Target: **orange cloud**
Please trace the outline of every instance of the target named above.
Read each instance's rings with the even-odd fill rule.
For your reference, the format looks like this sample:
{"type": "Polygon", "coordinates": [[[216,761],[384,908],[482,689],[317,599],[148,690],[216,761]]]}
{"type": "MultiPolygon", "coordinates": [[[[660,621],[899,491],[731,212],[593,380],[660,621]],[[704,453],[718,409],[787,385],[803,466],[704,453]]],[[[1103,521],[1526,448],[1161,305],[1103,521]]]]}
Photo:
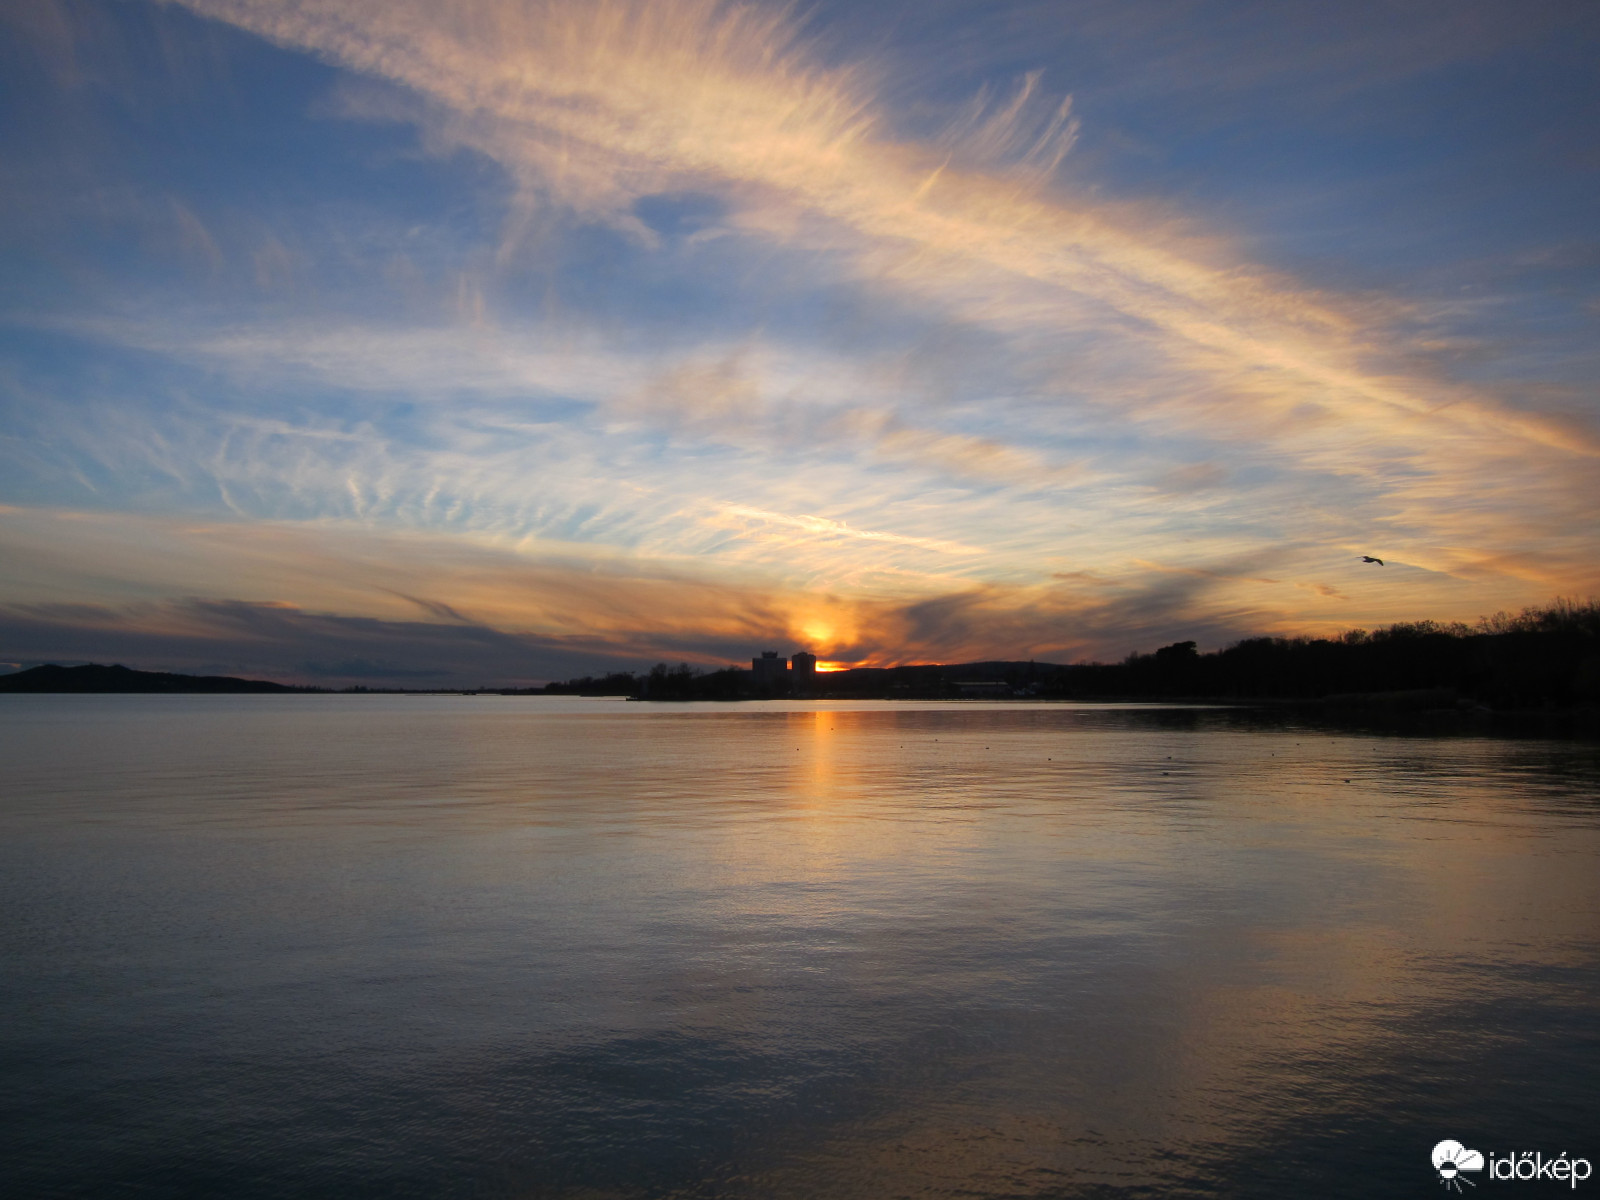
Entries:
{"type": "MultiPolygon", "coordinates": [[[[292,671],[295,662],[337,659],[342,637],[350,654],[372,658],[374,644],[402,660],[411,641],[434,669],[449,669],[448,653],[488,664],[499,646],[517,678],[549,677],[606,659],[639,665],[665,658],[711,666],[742,662],[758,649],[806,647],[830,662],[861,664],[1027,657],[1043,660],[1111,659],[1184,636],[1214,646],[1254,632],[1291,632],[1327,615],[1320,596],[1304,609],[1294,587],[1262,589],[1263,581],[1224,572],[1146,566],[1106,577],[1078,574],[1035,585],[957,584],[887,595],[794,588],[766,575],[621,555],[572,544],[515,549],[457,536],[380,532],[347,524],[219,523],[65,511],[13,509],[0,513],[0,548],[12,577],[7,614],[13,639],[0,647],[9,658],[65,654],[111,632],[171,646],[183,641],[191,658],[205,646],[292,671]],[[48,625],[54,650],[39,640],[48,625]]],[[[1371,625],[1418,614],[1390,603],[1353,608],[1351,624],[1371,625]]]]}

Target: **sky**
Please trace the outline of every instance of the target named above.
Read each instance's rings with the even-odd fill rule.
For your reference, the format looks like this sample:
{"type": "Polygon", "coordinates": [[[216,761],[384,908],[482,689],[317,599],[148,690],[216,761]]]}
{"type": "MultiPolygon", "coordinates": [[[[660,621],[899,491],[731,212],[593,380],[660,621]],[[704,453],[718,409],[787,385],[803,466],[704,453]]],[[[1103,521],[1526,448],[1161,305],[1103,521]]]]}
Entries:
{"type": "Polygon", "coordinates": [[[1589,1],[881,0],[784,6],[687,0],[0,0],[0,659],[9,667],[92,661],[340,686],[525,684],[666,661],[713,667],[806,648],[838,666],[983,659],[1108,660],[1190,638],[1207,651],[1251,635],[1316,635],[1418,619],[1461,620],[1600,590],[1600,7],[1589,1]]]}

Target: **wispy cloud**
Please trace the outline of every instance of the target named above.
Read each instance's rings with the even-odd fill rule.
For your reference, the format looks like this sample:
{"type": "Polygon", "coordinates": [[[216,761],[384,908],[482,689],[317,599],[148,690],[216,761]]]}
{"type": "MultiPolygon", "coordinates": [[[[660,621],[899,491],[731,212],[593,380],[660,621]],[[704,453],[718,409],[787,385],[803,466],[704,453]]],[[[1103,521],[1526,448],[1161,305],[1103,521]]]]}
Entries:
{"type": "MultiPolygon", "coordinates": [[[[1318,622],[1330,629],[1379,623],[1390,597],[1369,595],[1358,601],[1251,573],[1247,563],[1210,571],[1145,564],[1115,574],[1064,572],[1038,583],[991,583],[911,577],[896,595],[883,589],[843,592],[790,584],[774,573],[549,542],[519,548],[458,536],[374,531],[349,522],[198,522],[71,511],[11,509],[0,513],[0,551],[9,567],[8,601],[0,609],[9,657],[89,659],[115,653],[173,667],[223,663],[284,678],[310,678],[304,666],[360,659],[392,669],[447,672],[438,677],[464,683],[562,677],[603,662],[639,666],[663,659],[715,666],[748,658],[752,647],[809,647],[827,658],[875,664],[1023,656],[1047,660],[1112,659],[1180,637],[1214,645],[1255,632],[1293,632],[1318,622]]],[[[1396,578],[1416,578],[1397,563],[1396,578]]],[[[839,539],[826,525],[817,537],[839,539]]]]}
{"type": "Polygon", "coordinates": [[[982,552],[976,548],[944,540],[853,528],[848,523],[811,515],[786,515],[740,505],[728,505],[721,510],[726,516],[753,522],[759,525],[773,525],[791,528],[826,538],[856,539],[922,548],[944,554],[973,554],[982,552]]]}
{"type": "MultiPolygon", "coordinates": [[[[780,12],[704,2],[563,4],[358,5],[329,0],[292,7],[246,0],[205,0],[194,7],[290,45],[305,47],[415,90],[454,137],[496,157],[532,195],[628,226],[636,198],[674,186],[710,186],[728,195],[734,224],[769,238],[816,243],[847,255],[872,283],[1020,339],[1054,329],[1071,336],[1084,321],[1158,358],[1169,370],[1143,381],[1153,395],[1116,394],[1123,418],[1216,429],[1220,424],[1317,465],[1368,474],[1374,443],[1403,449],[1408,462],[1436,471],[1492,457],[1483,444],[1512,440],[1529,452],[1594,457],[1600,445],[1592,429],[1509,409],[1457,382],[1397,370],[1406,345],[1389,331],[1394,307],[1320,294],[1250,266],[1221,241],[1190,236],[1135,209],[1073,200],[1005,170],[948,165],[955,144],[976,141],[975,160],[1036,160],[1039,140],[1029,136],[1031,81],[1011,104],[974,110],[956,124],[945,143],[921,144],[891,138],[865,69],[814,66],[780,12]]],[[[1048,159],[1056,163],[1069,138],[1064,118],[1050,122],[1048,159]]]]}
{"type": "MultiPolygon", "coordinates": [[[[317,102],[314,125],[341,131],[322,167],[357,176],[410,154],[428,206],[368,194],[293,208],[215,199],[193,180],[107,184],[72,195],[109,213],[96,228],[138,246],[141,268],[118,277],[105,254],[81,287],[92,303],[11,306],[0,333],[68,348],[5,360],[0,373],[8,493],[58,514],[90,504],[213,522],[227,537],[189,534],[170,546],[168,584],[109,545],[97,576],[40,543],[10,566],[12,595],[70,601],[283,600],[302,612],[587,638],[603,653],[716,653],[762,637],[824,640],[839,656],[1113,652],[1181,632],[1316,628],[1426,615],[1469,615],[1593,586],[1600,547],[1588,528],[1597,437],[1580,391],[1555,394],[1468,367],[1473,339],[1450,332],[1464,300],[1338,293],[1255,263],[1237,236],[1209,229],[1168,203],[1134,203],[1103,187],[1079,158],[1094,122],[1059,71],[963,81],[941,104],[908,113],[903,78],[784,8],[712,0],[192,0],[157,12],[244,42],[224,24],[340,67],[341,84],[317,102]],[[486,568],[449,567],[448,587],[387,561],[440,538],[486,568]],[[398,150],[393,121],[419,130],[421,149],[398,150]],[[211,571],[256,581],[254,590],[219,590],[211,571]],[[360,550],[371,584],[332,562],[360,550]],[[1357,573],[1355,556],[1376,552],[1397,565],[1357,573]]],[[[1227,73],[1222,63],[1145,29],[1179,71],[1227,73]]],[[[1073,10],[1098,29],[1121,18],[1118,5],[1073,10]]],[[[339,663],[366,657],[309,650],[300,662],[339,663]]]]}

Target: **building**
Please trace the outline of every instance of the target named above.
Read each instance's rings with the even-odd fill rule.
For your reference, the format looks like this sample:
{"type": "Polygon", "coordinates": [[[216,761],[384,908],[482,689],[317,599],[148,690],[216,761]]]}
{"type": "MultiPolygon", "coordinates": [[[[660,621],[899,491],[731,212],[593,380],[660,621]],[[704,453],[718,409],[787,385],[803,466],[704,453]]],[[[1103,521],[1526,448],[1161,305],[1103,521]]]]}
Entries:
{"type": "Polygon", "coordinates": [[[752,660],[751,670],[753,683],[758,687],[779,687],[787,681],[788,663],[775,652],[767,651],[752,660]]]}
{"type": "Polygon", "coordinates": [[[808,689],[815,681],[817,657],[803,650],[794,654],[791,659],[791,680],[796,691],[808,689]]]}

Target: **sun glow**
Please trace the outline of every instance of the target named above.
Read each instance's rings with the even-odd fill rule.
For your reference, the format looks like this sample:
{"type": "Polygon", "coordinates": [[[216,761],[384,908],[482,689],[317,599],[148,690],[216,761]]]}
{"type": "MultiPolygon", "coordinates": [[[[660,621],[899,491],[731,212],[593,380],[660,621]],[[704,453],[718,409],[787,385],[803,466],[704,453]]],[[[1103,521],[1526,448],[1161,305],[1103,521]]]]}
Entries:
{"type": "Polygon", "coordinates": [[[833,626],[822,620],[812,619],[803,623],[799,627],[799,631],[803,639],[811,645],[819,647],[831,643],[834,639],[836,631],[833,626]]]}
{"type": "MultiPolygon", "coordinates": [[[[1592,394],[1594,287],[1584,176],[1553,151],[1506,205],[1492,171],[1475,193],[1467,165],[1521,154],[1524,127],[1585,137],[1581,63],[1506,58],[1568,73],[1539,117],[1506,121],[1499,87],[1436,90],[1432,57],[1402,84],[1384,68],[1327,94],[1302,80],[1370,44],[1369,21],[1340,16],[1337,53],[1290,16],[1245,23],[1288,56],[1240,76],[1232,39],[1194,9],[1197,48],[1172,80],[1127,92],[1123,71],[1172,57],[1163,22],[1096,20],[1066,36],[1050,6],[1009,5],[1005,53],[988,50],[984,5],[939,3],[903,43],[895,5],[807,6],[737,0],[72,0],[6,29],[24,39],[21,112],[58,122],[16,143],[8,216],[0,323],[0,658],[123,656],[146,669],[191,665],[315,684],[524,684],[683,661],[710,669],[757,652],[850,653],[820,671],[989,660],[1116,661],[1131,651],[1480,615],[1600,591],[1592,466],[1600,459],[1600,403],[1592,394]],[[1395,176],[1388,108],[1402,90],[1411,121],[1447,120],[1485,140],[1428,139],[1426,167],[1395,176]],[[1297,120],[1355,122],[1310,159],[1272,152],[1297,120]],[[160,107],[137,149],[79,132],[116,129],[130,96],[160,107]],[[236,111],[214,37],[264,100],[236,111]],[[1192,139],[1226,110],[1262,136],[1192,139]],[[216,122],[270,157],[239,171],[216,122]],[[78,181],[93,178],[98,235],[83,238],[78,181]],[[168,92],[178,50],[196,55],[178,104],[168,92]],[[1132,165],[1189,145],[1159,173],[1132,165]],[[1350,210],[1382,218],[1340,234],[1350,210]],[[1097,36],[1125,59],[1087,53],[1097,36]]],[[[1442,5],[1410,5],[1404,44],[1536,56],[1548,38],[1464,35],[1442,5]]]]}

